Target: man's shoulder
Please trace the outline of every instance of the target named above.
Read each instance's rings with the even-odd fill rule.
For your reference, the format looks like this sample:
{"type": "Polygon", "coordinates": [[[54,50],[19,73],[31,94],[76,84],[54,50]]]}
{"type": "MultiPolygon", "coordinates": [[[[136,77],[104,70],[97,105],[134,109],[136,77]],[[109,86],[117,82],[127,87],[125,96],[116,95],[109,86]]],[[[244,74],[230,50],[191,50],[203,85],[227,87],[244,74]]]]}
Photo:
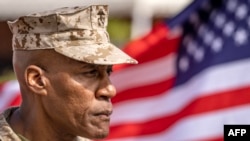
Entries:
{"type": "Polygon", "coordinates": [[[7,119],[10,115],[12,111],[13,110],[14,110],[12,107],[11,109],[7,109],[7,110],[0,114],[0,141],[21,141],[19,137],[14,132],[11,128],[7,121],[7,119]]]}

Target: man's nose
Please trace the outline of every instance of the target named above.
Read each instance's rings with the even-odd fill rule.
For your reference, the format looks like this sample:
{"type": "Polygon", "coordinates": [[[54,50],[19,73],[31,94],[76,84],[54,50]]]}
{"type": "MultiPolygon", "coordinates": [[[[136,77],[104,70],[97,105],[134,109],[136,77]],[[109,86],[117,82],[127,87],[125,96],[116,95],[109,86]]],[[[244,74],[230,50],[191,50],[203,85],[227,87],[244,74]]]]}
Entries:
{"type": "Polygon", "coordinates": [[[109,78],[109,76],[105,76],[107,77],[103,77],[101,81],[100,79],[100,82],[96,95],[99,99],[100,98],[104,99],[109,100],[116,95],[116,89],[112,83],[111,82],[109,78]]]}

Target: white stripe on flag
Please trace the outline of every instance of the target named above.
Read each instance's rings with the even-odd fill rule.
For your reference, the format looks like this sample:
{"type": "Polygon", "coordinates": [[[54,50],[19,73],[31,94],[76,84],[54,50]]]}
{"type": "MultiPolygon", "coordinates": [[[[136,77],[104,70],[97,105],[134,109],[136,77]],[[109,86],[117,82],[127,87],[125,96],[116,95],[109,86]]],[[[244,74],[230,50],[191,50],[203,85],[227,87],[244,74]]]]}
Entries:
{"type": "Polygon", "coordinates": [[[6,107],[10,106],[8,104],[12,101],[10,100],[14,100],[12,99],[20,94],[20,93],[18,81],[14,80],[13,81],[9,81],[4,84],[2,90],[2,92],[0,96],[0,111],[3,111],[6,107]]]}
{"type": "Polygon", "coordinates": [[[152,84],[159,81],[168,79],[174,76],[175,76],[176,71],[174,65],[176,59],[176,55],[175,53],[171,53],[171,54],[155,60],[129,68],[122,70],[116,73],[112,73],[111,78],[112,83],[114,84],[117,90],[117,92],[120,92],[129,88],[137,87],[142,86],[149,84],[152,84]]]}

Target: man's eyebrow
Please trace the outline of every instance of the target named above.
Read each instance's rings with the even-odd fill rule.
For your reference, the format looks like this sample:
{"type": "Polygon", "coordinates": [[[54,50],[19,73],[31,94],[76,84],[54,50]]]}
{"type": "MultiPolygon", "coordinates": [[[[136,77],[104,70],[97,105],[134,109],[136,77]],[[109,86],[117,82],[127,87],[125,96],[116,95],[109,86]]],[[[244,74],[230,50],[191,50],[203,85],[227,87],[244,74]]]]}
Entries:
{"type": "Polygon", "coordinates": [[[113,69],[113,65],[101,65],[93,64],[89,64],[85,63],[87,64],[83,64],[82,63],[81,68],[97,68],[101,66],[102,67],[107,66],[107,69],[111,69],[112,70],[113,69]]]}
{"type": "Polygon", "coordinates": [[[89,64],[85,63],[86,64],[81,64],[81,68],[85,68],[83,69],[90,68],[95,68],[97,66],[93,64],[89,64]]]}

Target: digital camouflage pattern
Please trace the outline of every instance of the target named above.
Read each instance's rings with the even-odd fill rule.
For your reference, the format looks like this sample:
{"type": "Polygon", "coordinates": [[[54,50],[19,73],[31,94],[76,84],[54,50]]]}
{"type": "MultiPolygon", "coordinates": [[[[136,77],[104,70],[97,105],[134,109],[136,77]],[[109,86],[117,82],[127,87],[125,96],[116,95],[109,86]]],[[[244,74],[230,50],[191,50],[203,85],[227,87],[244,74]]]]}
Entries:
{"type": "Polygon", "coordinates": [[[16,20],[12,22],[8,22],[11,32],[12,30],[13,36],[12,43],[14,51],[19,50],[53,49],[59,53],[76,60],[96,64],[113,64],[128,63],[135,64],[138,62],[126,54],[112,44],[110,42],[109,35],[106,29],[108,22],[108,5],[93,5],[86,7],[69,7],[58,9],[53,11],[37,13],[21,17],[16,20]]]}
{"type": "Polygon", "coordinates": [[[7,120],[11,115],[13,111],[14,110],[17,108],[11,108],[7,110],[4,113],[0,114],[0,141],[26,141],[22,139],[11,129],[11,128],[7,122],[7,120]]]}

